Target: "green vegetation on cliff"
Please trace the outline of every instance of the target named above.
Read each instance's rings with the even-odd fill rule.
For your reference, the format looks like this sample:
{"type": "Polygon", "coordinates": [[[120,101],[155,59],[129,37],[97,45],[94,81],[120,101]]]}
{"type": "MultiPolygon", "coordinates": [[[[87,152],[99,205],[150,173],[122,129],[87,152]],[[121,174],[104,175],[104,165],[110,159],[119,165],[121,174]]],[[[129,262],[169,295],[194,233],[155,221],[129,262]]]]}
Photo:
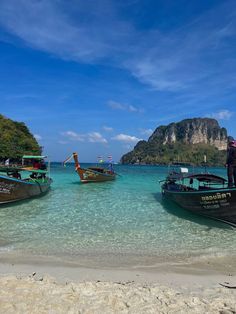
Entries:
{"type": "Polygon", "coordinates": [[[197,165],[203,164],[205,154],[207,157],[207,164],[213,166],[224,165],[226,158],[227,136],[227,131],[225,128],[221,128],[215,119],[205,118],[194,118],[192,119],[186,119],[177,123],[172,123],[166,126],[159,126],[153,133],[147,141],[139,141],[132,151],[126,154],[120,159],[123,164],[143,163],[148,164],[167,164],[174,161],[178,161],[191,162],[197,165]]]}
{"type": "Polygon", "coordinates": [[[135,163],[158,164],[167,164],[174,161],[184,161],[191,162],[197,165],[203,164],[205,154],[207,157],[207,164],[212,166],[216,165],[223,166],[226,160],[226,151],[219,151],[216,147],[205,144],[188,144],[178,143],[154,146],[149,146],[145,141],[139,143],[132,152],[128,153],[122,157],[122,163],[127,164],[127,163],[131,164],[135,163]]]}
{"type": "Polygon", "coordinates": [[[21,158],[25,154],[35,154],[37,155],[41,153],[41,149],[36,140],[30,132],[26,125],[21,122],[16,122],[4,117],[5,116],[0,115],[0,158],[21,158]]]}

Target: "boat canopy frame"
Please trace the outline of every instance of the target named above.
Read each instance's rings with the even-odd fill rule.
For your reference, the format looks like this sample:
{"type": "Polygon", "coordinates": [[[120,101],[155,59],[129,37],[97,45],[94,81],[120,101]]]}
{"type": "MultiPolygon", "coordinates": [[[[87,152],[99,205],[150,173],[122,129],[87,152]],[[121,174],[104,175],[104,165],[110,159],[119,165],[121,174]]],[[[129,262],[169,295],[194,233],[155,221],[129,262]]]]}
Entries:
{"type": "Polygon", "coordinates": [[[39,155],[38,156],[32,155],[25,155],[21,158],[24,159],[43,159],[47,158],[47,156],[43,156],[39,155]]]}
{"type": "Polygon", "coordinates": [[[43,174],[48,174],[49,178],[50,176],[50,160],[48,160],[48,168],[47,170],[35,169],[34,169],[30,167],[23,167],[24,165],[24,159],[31,159],[42,160],[48,158],[48,156],[44,155],[23,155],[22,160],[22,166],[21,171],[26,171],[34,173],[43,174]]]}
{"type": "Polygon", "coordinates": [[[167,180],[176,181],[180,181],[186,179],[195,179],[200,182],[204,183],[219,183],[224,184],[228,181],[226,179],[220,176],[215,175],[207,173],[188,174],[176,173],[172,173],[168,175],[167,180]]]}

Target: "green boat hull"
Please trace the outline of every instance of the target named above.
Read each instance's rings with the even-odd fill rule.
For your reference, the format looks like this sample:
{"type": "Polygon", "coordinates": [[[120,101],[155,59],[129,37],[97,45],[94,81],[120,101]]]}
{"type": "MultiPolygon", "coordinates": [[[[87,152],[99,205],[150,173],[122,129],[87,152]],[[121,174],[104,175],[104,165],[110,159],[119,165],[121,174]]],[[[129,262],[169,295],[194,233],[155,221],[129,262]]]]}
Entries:
{"type": "Polygon", "coordinates": [[[21,180],[10,177],[4,175],[0,175],[0,204],[5,204],[19,201],[42,195],[48,192],[49,189],[52,181],[53,180],[47,177],[42,179],[27,179],[21,180]]]}

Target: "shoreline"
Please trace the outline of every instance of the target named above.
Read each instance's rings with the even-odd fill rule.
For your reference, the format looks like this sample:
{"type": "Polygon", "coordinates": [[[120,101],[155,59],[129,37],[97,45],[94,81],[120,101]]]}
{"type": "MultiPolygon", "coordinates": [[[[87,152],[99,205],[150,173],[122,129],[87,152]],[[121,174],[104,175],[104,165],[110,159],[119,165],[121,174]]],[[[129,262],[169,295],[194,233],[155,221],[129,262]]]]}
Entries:
{"type": "Polygon", "coordinates": [[[190,260],[185,262],[159,263],[147,264],[131,264],[115,266],[111,264],[97,264],[89,263],[88,260],[72,259],[64,259],[54,256],[46,256],[22,255],[18,253],[6,253],[0,255],[0,276],[8,275],[23,276],[29,276],[34,273],[38,275],[35,277],[47,275],[54,277],[58,281],[62,283],[69,281],[75,281],[79,282],[88,281],[111,281],[109,282],[125,281],[150,284],[158,282],[162,284],[167,284],[175,287],[179,287],[183,284],[193,288],[194,283],[207,287],[216,285],[222,282],[229,281],[236,285],[236,256],[207,258],[190,260]]]}
{"type": "Polygon", "coordinates": [[[185,288],[198,289],[199,286],[207,288],[208,287],[217,287],[221,283],[228,282],[232,285],[236,285],[236,273],[222,272],[218,272],[214,270],[196,268],[192,267],[180,268],[174,268],[144,269],[140,268],[134,269],[95,268],[71,266],[66,266],[43,264],[20,264],[4,263],[0,262],[0,277],[11,275],[19,277],[25,277],[29,276],[38,279],[47,276],[53,277],[58,282],[64,284],[67,282],[79,282],[79,283],[88,281],[101,282],[133,282],[143,284],[153,284],[157,283],[177,288],[181,288],[181,286],[185,286],[185,288]]]}
{"type": "Polygon", "coordinates": [[[185,256],[176,256],[172,259],[169,257],[165,259],[165,256],[132,254],[117,253],[105,254],[94,254],[86,253],[74,256],[66,255],[49,255],[31,254],[19,251],[2,252],[0,254],[0,264],[25,265],[30,265],[55,267],[56,266],[68,268],[108,269],[115,270],[136,270],[158,272],[165,272],[165,271],[181,273],[189,273],[201,274],[202,271],[224,274],[229,273],[236,275],[236,254],[226,255],[217,254],[209,255],[198,255],[185,257],[185,256]]]}

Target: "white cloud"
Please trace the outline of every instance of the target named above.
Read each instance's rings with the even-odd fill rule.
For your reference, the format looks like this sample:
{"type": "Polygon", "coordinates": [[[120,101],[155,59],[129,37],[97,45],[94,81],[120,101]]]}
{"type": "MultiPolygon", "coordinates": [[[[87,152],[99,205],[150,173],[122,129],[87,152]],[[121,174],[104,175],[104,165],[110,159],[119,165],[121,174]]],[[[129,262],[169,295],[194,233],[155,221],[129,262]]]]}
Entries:
{"type": "Polygon", "coordinates": [[[123,142],[128,143],[135,143],[141,140],[143,140],[138,138],[137,137],[124,134],[119,134],[111,138],[114,140],[123,142]]]}
{"type": "Polygon", "coordinates": [[[38,135],[39,134],[34,134],[34,138],[38,141],[42,140],[42,136],[38,135]]]}
{"type": "Polygon", "coordinates": [[[116,110],[125,110],[125,106],[124,105],[117,102],[110,100],[112,101],[108,101],[108,106],[113,109],[116,110]]]}
{"type": "Polygon", "coordinates": [[[131,105],[128,105],[127,107],[128,111],[133,112],[138,112],[139,110],[139,109],[131,105]]]}
{"type": "Polygon", "coordinates": [[[140,129],[140,133],[143,135],[145,135],[150,136],[154,131],[151,129],[140,129]]]}
{"type": "Polygon", "coordinates": [[[113,128],[108,126],[103,126],[103,130],[107,132],[112,132],[113,130],[113,128]]]}
{"type": "Polygon", "coordinates": [[[93,143],[107,143],[107,140],[98,132],[91,132],[84,134],[79,134],[73,131],[68,131],[60,133],[65,137],[69,139],[68,140],[85,142],[86,141],[93,143]]]}
{"type": "Polygon", "coordinates": [[[143,112],[143,110],[132,105],[122,104],[118,102],[111,100],[109,101],[108,101],[107,105],[111,108],[115,110],[121,110],[131,112],[143,112]]]}
{"type": "Polygon", "coordinates": [[[101,143],[105,143],[103,144],[107,143],[107,140],[98,132],[90,132],[92,133],[88,133],[88,141],[91,142],[96,143],[94,142],[101,143]]]}
{"type": "Polygon", "coordinates": [[[196,16],[192,22],[178,29],[176,28],[164,33],[154,29],[148,33],[144,33],[143,46],[138,46],[137,50],[132,59],[127,59],[125,65],[137,79],[159,91],[172,91],[188,92],[196,89],[196,87],[203,89],[205,92],[209,92],[205,86],[209,86],[210,91],[214,90],[216,93],[219,86],[222,90],[222,83],[228,82],[227,87],[235,86],[235,82],[231,79],[235,71],[236,62],[232,60],[231,56],[235,53],[235,49],[230,42],[230,37],[233,41],[236,33],[236,24],[235,13],[230,12],[233,7],[233,2],[227,1],[226,4],[213,6],[211,10],[207,10],[200,15],[196,16]],[[220,61],[216,68],[216,60],[220,61]],[[222,12],[224,12],[224,16],[222,18],[222,12]]]}
{"type": "Polygon", "coordinates": [[[77,132],[71,131],[65,131],[67,132],[62,132],[62,135],[66,137],[70,140],[81,141],[82,143],[85,139],[85,135],[76,133],[77,132]]]}
{"type": "Polygon", "coordinates": [[[130,150],[134,147],[133,146],[129,144],[125,144],[123,147],[128,150],[130,150]]]}
{"type": "Polygon", "coordinates": [[[94,1],[88,0],[87,1],[81,0],[67,2],[65,1],[42,0],[38,1],[26,0],[0,0],[0,23],[10,32],[14,34],[23,40],[29,45],[35,48],[52,53],[62,58],[77,61],[91,62],[117,53],[120,41],[124,42],[132,30],[132,28],[130,24],[118,18],[113,3],[106,0],[96,4],[96,10],[94,10],[94,1]],[[104,20],[104,13],[106,17],[104,20]]]}
{"type": "Polygon", "coordinates": [[[211,117],[219,120],[228,120],[232,117],[233,113],[234,112],[230,112],[229,110],[223,110],[219,111],[215,113],[210,114],[211,117]]]}
{"type": "MultiPolygon", "coordinates": [[[[26,0],[0,0],[0,24],[10,33],[16,36],[33,48],[48,52],[64,59],[88,63],[95,62],[99,63],[104,62],[127,70],[140,81],[156,90],[165,91],[197,91],[200,95],[199,89],[206,94],[210,91],[213,95],[230,88],[235,88],[234,76],[236,63],[235,58],[235,47],[232,43],[236,34],[235,1],[228,1],[204,11],[188,24],[184,24],[178,29],[168,29],[162,32],[158,28],[145,30],[136,29],[132,19],[125,20],[120,2],[108,0],[98,1],[94,11],[94,1],[90,0],[64,1],[42,0],[38,1],[26,0]]],[[[139,109],[131,105],[125,105],[113,102],[109,105],[115,109],[126,110],[138,113],[139,109]]],[[[137,10],[141,8],[140,1],[129,3],[130,8],[135,5],[137,10]]]]}

